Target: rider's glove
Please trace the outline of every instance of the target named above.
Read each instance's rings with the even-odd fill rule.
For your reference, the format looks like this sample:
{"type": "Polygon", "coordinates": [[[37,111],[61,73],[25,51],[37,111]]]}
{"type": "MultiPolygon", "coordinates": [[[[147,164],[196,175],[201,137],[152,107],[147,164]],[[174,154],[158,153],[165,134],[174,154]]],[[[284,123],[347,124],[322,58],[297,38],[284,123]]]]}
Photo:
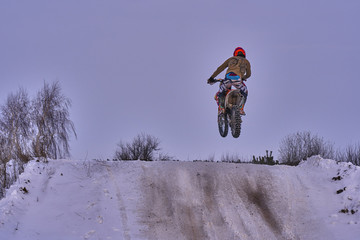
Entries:
{"type": "Polygon", "coordinates": [[[207,81],[207,83],[212,85],[213,84],[217,81],[212,77],[210,77],[207,81]]]}

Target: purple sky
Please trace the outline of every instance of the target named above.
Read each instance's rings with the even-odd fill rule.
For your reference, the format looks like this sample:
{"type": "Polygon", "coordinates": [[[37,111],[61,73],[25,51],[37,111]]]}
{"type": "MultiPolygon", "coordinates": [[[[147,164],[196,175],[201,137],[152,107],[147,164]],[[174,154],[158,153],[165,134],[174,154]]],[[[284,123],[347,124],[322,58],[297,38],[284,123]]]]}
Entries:
{"type": "Polygon", "coordinates": [[[339,147],[360,142],[360,116],[358,94],[360,87],[359,67],[360,47],[359,16],[360,2],[356,0],[342,1],[317,0],[313,1],[264,1],[153,0],[101,0],[17,1],[0,1],[0,103],[3,104],[8,94],[23,86],[32,97],[42,86],[44,81],[51,82],[58,80],[61,84],[64,94],[72,100],[71,117],[78,132],[78,139],[71,142],[73,158],[105,158],[112,157],[119,140],[128,141],[141,132],[148,133],[159,138],[164,152],[184,160],[205,159],[212,155],[218,158],[227,153],[245,157],[264,155],[267,148],[277,154],[280,141],[288,134],[306,130],[323,137],[339,147]],[[242,133],[238,139],[220,137],[217,128],[217,107],[213,97],[219,87],[206,85],[206,80],[224,60],[231,56],[234,47],[243,46],[252,65],[252,75],[247,83],[249,94],[246,110],[247,116],[243,118],[242,133]]]}

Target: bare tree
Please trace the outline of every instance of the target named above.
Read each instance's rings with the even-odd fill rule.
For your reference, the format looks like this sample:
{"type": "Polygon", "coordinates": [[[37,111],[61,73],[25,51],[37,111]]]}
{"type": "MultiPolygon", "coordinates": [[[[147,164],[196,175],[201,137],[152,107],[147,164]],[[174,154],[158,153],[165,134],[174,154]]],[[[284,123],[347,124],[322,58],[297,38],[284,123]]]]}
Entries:
{"type": "Polygon", "coordinates": [[[134,138],[132,142],[128,143],[120,142],[118,145],[118,150],[116,150],[115,154],[115,158],[122,160],[138,160],[153,161],[154,159],[154,153],[160,150],[159,145],[160,145],[160,141],[156,138],[150,135],[146,135],[143,133],[138,135],[134,138]]]}
{"type": "Polygon", "coordinates": [[[77,137],[73,122],[69,119],[69,108],[71,105],[71,101],[62,94],[59,82],[55,82],[50,85],[45,82],[43,88],[38,92],[37,96],[33,102],[33,112],[32,116],[36,129],[36,136],[32,144],[33,152],[35,157],[54,158],[52,159],[62,158],[68,156],[70,149],[69,144],[70,134],[73,133],[77,137]]]}
{"type": "Polygon", "coordinates": [[[0,121],[0,198],[4,196],[6,187],[7,189],[16,179],[18,173],[17,170],[22,170],[22,165],[30,159],[30,152],[28,146],[28,144],[31,138],[31,123],[30,114],[31,110],[30,101],[27,93],[24,89],[20,88],[18,92],[9,94],[4,105],[1,106],[0,121]],[[13,176],[8,175],[11,169],[8,169],[8,163],[13,158],[13,162],[12,166],[18,166],[19,168],[13,168],[13,176]]]}
{"type": "Polygon", "coordinates": [[[5,163],[7,159],[6,142],[6,140],[4,136],[0,130],[0,164],[1,162],[5,163]]]}
{"type": "Polygon", "coordinates": [[[3,136],[2,139],[4,147],[2,151],[3,159],[4,157],[7,161],[11,159],[19,159],[24,162],[28,161],[30,157],[29,154],[28,143],[31,137],[31,107],[29,98],[27,93],[24,89],[20,88],[18,92],[14,94],[12,92],[8,97],[6,102],[1,108],[0,128],[3,136]]]}
{"type": "Polygon", "coordinates": [[[8,160],[7,159],[7,153],[5,149],[6,149],[6,141],[0,130],[0,200],[5,194],[5,189],[7,186],[7,177],[6,164],[8,160]]]}
{"type": "Polygon", "coordinates": [[[320,155],[325,158],[333,158],[335,154],[334,155],[334,151],[333,144],[328,142],[324,141],[324,139],[312,134],[308,130],[303,132],[298,132],[294,134],[289,135],[282,140],[280,144],[279,155],[279,160],[284,163],[297,165],[301,160],[305,160],[309,157],[316,155],[320,155]]]}
{"type": "Polygon", "coordinates": [[[32,152],[36,157],[53,158],[63,157],[69,154],[69,135],[73,132],[76,138],[76,133],[72,122],[69,118],[69,114],[68,110],[71,104],[70,100],[61,93],[60,83],[56,82],[51,85],[44,83],[44,88],[38,92],[37,97],[31,102],[26,91],[21,88],[16,94],[11,93],[8,97],[4,105],[0,106],[0,198],[4,195],[5,189],[11,185],[22,171],[24,165],[32,156],[32,152]]]}

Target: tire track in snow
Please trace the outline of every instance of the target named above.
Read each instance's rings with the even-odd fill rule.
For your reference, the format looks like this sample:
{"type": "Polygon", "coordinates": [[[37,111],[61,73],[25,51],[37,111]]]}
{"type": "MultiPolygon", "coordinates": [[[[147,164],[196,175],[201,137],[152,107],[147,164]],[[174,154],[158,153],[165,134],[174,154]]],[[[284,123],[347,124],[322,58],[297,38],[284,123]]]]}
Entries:
{"type": "Polygon", "coordinates": [[[116,191],[117,202],[118,204],[118,209],[121,217],[123,234],[124,234],[124,238],[127,240],[131,240],[131,238],[129,234],[130,231],[128,225],[128,217],[127,217],[125,204],[123,199],[121,193],[119,186],[116,180],[110,167],[110,166],[107,165],[106,168],[109,173],[111,179],[116,191]]]}
{"type": "Polygon", "coordinates": [[[270,171],[265,166],[235,165],[219,165],[218,163],[206,164],[187,163],[186,165],[179,163],[164,164],[156,163],[146,168],[142,177],[144,200],[140,213],[142,213],[142,223],[149,227],[146,232],[148,239],[154,240],[161,239],[184,239],[200,240],[204,239],[259,240],[265,239],[288,240],[310,239],[312,238],[301,238],[304,231],[309,225],[304,222],[304,226],[298,223],[299,219],[295,218],[293,214],[298,214],[307,209],[306,206],[297,206],[293,199],[304,199],[303,193],[293,191],[299,187],[298,182],[291,182],[295,185],[288,184],[286,180],[291,179],[290,175],[284,176],[284,167],[278,167],[270,171]]]}

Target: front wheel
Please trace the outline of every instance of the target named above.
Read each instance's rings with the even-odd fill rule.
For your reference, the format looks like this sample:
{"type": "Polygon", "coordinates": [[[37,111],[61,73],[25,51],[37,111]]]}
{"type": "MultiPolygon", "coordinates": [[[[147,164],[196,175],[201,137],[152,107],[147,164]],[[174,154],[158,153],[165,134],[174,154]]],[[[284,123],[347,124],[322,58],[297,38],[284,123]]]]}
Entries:
{"type": "Polygon", "coordinates": [[[228,133],[228,120],[227,113],[222,113],[218,115],[218,124],[219,132],[222,137],[226,137],[228,133]]]}
{"type": "Polygon", "coordinates": [[[231,129],[232,135],[234,138],[238,138],[240,136],[241,130],[241,125],[242,121],[241,118],[240,111],[239,107],[234,107],[231,112],[231,129]]]}

